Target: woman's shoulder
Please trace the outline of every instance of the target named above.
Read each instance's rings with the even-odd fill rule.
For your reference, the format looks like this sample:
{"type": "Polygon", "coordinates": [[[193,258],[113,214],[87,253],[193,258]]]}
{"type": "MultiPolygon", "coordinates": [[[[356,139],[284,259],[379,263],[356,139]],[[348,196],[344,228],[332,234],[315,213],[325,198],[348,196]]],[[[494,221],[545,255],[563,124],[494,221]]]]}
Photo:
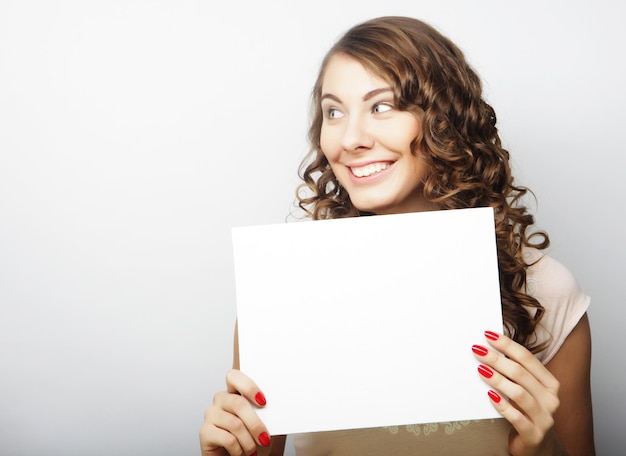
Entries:
{"type": "Polygon", "coordinates": [[[560,300],[579,296],[582,292],[574,276],[566,266],[553,257],[535,248],[529,248],[524,250],[524,259],[529,266],[527,270],[527,282],[528,292],[535,297],[540,296],[544,298],[552,298],[560,300]]]}
{"type": "Polygon", "coordinates": [[[524,259],[529,266],[527,270],[526,292],[537,299],[544,308],[544,315],[536,332],[539,342],[548,341],[548,347],[537,356],[545,364],[554,356],[571,331],[588,309],[591,298],[581,289],[575,277],[566,266],[551,256],[537,249],[529,248],[524,251],[524,259]]]}

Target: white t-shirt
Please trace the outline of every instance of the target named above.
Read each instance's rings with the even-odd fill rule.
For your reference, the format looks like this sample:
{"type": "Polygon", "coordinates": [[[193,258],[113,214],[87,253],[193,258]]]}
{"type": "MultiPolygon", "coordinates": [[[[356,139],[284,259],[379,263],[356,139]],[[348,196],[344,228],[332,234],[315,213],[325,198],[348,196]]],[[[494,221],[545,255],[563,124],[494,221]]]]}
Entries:
{"type": "MultiPolygon", "coordinates": [[[[508,455],[508,436],[511,425],[504,419],[483,420],[422,424],[365,429],[299,434],[293,437],[297,456],[364,455],[430,455],[462,455],[467,456],[508,455]]],[[[567,337],[587,310],[590,299],[579,287],[569,270],[557,261],[535,249],[528,249],[525,253],[525,259],[528,264],[538,261],[527,270],[527,292],[538,300],[545,308],[544,316],[536,332],[538,342],[549,341],[546,349],[536,356],[546,365],[555,355],[567,337]]]]}

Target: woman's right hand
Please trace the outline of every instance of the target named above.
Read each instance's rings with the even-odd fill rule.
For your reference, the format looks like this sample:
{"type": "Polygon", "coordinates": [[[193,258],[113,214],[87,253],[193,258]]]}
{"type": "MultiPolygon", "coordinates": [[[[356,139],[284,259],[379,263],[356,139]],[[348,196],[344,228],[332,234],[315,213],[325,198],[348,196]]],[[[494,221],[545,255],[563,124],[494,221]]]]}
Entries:
{"type": "Polygon", "coordinates": [[[219,392],[215,394],[212,405],[205,411],[205,420],[200,432],[200,443],[203,456],[244,455],[256,455],[257,445],[267,448],[270,444],[269,432],[256,413],[254,404],[260,407],[264,406],[266,402],[264,395],[255,383],[247,376],[237,369],[231,369],[226,376],[227,391],[219,392]]]}

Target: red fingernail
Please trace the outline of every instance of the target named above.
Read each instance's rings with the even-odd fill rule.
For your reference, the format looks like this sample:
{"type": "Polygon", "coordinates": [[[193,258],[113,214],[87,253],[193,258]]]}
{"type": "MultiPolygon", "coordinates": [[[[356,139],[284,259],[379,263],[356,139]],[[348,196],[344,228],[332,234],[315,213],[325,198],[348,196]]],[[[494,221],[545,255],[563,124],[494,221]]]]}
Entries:
{"type": "Polygon", "coordinates": [[[485,331],[484,334],[486,338],[490,340],[495,341],[499,339],[499,334],[496,333],[491,331],[485,331]]]}
{"type": "Polygon", "coordinates": [[[255,399],[258,405],[263,406],[267,405],[266,404],[266,399],[263,393],[262,392],[258,392],[255,396],[255,399]]]}
{"type": "Polygon", "coordinates": [[[255,451],[251,454],[249,455],[251,456],[257,456],[257,452],[255,451]]]}
{"type": "Polygon", "coordinates": [[[481,356],[486,356],[488,353],[488,349],[480,345],[473,345],[472,348],[472,350],[476,355],[481,356]]]}
{"type": "Polygon", "coordinates": [[[265,432],[263,432],[259,435],[258,439],[262,446],[267,447],[270,445],[270,439],[269,435],[265,432]]]}
{"type": "Polygon", "coordinates": [[[481,364],[481,365],[478,366],[478,371],[482,376],[486,378],[490,378],[493,376],[494,372],[488,367],[481,364]]]}
{"type": "Polygon", "coordinates": [[[501,397],[499,394],[492,390],[488,390],[488,395],[493,402],[498,403],[501,401],[501,397]]]}

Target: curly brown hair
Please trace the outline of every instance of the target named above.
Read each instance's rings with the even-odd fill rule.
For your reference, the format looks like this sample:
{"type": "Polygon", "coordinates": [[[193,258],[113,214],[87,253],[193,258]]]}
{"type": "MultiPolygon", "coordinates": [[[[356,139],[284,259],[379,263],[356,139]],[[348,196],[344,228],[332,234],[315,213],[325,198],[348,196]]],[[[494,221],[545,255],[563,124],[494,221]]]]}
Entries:
{"type": "Polygon", "coordinates": [[[545,249],[550,243],[545,232],[527,232],[535,220],[521,201],[529,189],[514,184],[509,162],[509,152],[502,147],[496,126],[496,116],[492,107],[483,100],[481,79],[467,62],[462,52],[455,44],[432,27],[416,19],[404,17],[382,17],[365,22],[350,29],[327,53],[312,92],[312,122],[309,130],[310,152],[301,165],[299,173],[304,183],[299,186],[297,194],[298,205],[313,219],[328,219],[363,215],[353,205],[347,192],[338,182],[321,148],[320,139],[323,117],[320,102],[324,73],[330,58],[337,54],[345,55],[361,63],[369,72],[391,84],[397,109],[414,113],[420,122],[420,133],[411,146],[414,154],[421,153],[430,169],[424,181],[424,197],[442,209],[453,209],[490,206],[494,209],[496,238],[500,276],[502,308],[505,330],[515,340],[536,353],[544,348],[545,343],[538,343],[533,333],[543,315],[544,307],[526,292],[526,271],[529,266],[523,258],[523,247],[545,249]]]}

